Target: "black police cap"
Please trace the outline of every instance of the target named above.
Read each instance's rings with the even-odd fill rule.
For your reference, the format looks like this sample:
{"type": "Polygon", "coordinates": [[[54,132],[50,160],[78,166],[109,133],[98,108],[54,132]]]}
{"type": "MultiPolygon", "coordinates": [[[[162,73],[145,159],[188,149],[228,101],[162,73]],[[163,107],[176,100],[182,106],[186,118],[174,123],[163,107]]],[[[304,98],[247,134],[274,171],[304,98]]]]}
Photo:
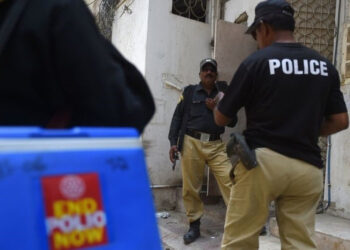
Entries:
{"type": "Polygon", "coordinates": [[[254,21],[251,26],[250,26],[246,32],[247,34],[251,34],[256,29],[260,22],[264,20],[264,17],[269,16],[269,20],[273,20],[275,18],[281,19],[282,18],[286,20],[286,21],[290,21],[292,25],[294,22],[294,10],[290,4],[287,1],[283,0],[267,0],[262,2],[261,2],[256,6],[255,11],[255,17],[254,21]]]}
{"type": "Polygon", "coordinates": [[[216,60],[215,60],[211,58],[205,58],[207,59],[203,59],[200,63],[200,70],[202,70],[203,66],[207,64],[208,64],[212,65],[215,69],[216,71],[217,69],[217,64],[216,60]]]}

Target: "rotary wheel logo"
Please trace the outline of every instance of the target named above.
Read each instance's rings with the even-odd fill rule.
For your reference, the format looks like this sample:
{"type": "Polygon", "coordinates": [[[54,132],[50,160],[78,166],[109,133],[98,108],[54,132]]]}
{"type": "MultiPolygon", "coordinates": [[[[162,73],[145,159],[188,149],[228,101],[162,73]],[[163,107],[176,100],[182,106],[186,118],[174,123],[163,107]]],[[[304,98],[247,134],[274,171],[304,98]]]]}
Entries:
{"type": "Polygon", "coordinates": [[[77,199],[81,197],[84,193],[86,189],[86,187],[84,181],[79,177],[74,175],[70,175],[65,177],[60,181],[59,188],[61,193],[65,198],[72,199],[77,199]]]}

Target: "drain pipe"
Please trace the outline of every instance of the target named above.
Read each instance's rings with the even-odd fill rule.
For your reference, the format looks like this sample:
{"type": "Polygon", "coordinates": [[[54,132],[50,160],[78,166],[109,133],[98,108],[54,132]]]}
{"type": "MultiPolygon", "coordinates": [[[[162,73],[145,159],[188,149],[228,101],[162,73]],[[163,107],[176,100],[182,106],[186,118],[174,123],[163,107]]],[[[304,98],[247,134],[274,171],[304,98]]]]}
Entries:
{"type": "Polygon", "coordinates": [[[216,24],[218,19],[220,19],[220,11],[221,1],[209,1],[210,5],[210,15],[211,33],[211,46],[214,47],[214,43],[216,32],[216,24]]]}
{"type": "Polygon", "coordinates": [[[330,178],[331,172],[331,140],[331,136],[328,136],[327,141],[327,161],[326,165],[327,173],[327,183],[328,195],[328,199],[326,207],[324,209],[325,212],[330,206],[331,202],[331,176],[330,178]]]}
{"type": "MultiPolygon", "coordinates": [[[[326,167],[327,171],[327,179],[328,197],[328,201],[326,206],[324,210],[326,211],[330,206],[331,202],[331,157],[332,141],[332,137],[328,135],[327,142],[327,163],[326,167]]],[[[342,4],[341,0],[336,1],[338,4],[337,9],[338,7],[337,20],[337,26],[335,42],[335,46],[333,58],[333,65],[336,67],[337,62],[338,46],[339,39],[340,25],[341,3],[342,4]]]]}

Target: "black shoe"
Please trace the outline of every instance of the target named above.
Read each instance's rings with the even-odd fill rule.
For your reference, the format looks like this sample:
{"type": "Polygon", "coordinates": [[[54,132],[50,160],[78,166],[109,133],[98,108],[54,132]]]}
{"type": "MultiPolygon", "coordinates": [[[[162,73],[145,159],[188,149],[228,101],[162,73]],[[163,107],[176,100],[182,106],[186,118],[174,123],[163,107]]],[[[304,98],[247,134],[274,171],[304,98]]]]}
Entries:
{"type": "Polygon", "coordinates": [[[267,230],[265,224],[264,226],[260,232],[261,233],[258,235],[263,236],[267,235],[267,230]]]}
{"type": "Polygon", "coordinates": [[[318,205],[317,209],[316,210],[316,214],[320,214],[324,213],[324,209],[325,210],[323,206],[323,202],[320,202],[318,205]]]}
{"type": "Polygon", "coordinates": [[[186,245],[191,243],[195,241],[200,235],[200,221],[198,218],[198,220],[191,223],[190,222],[190,227],[187,233],[183,236],[184,242],[186,245]]]}

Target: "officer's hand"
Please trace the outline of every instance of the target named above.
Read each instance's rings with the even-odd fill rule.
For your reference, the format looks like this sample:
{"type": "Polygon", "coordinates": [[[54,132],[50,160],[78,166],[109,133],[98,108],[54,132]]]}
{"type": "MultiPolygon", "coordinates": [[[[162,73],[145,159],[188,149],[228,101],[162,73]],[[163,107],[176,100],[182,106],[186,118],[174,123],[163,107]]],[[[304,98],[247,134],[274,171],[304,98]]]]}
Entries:
{"type": "Polygon", "coordinates": [[[209,98],[208,98],[205,100],[206,104],[206,105],[208,109],[213,110],[215,107],[217,103],[215,99],[209,98]]]}
{"type": "Polygon", "coordinates": [[[217,103],[219,103],[222,99],[224,97],[224,93],[220,91],[216,96],[214,99],[216,102],[217,103]]]}
{"type": "Polygon", "coordinates": [[[169,157],[171,162],[174,163],[175,161],[175,155],[178,151],[178,149],[176,145],[175,145],[171,146],[171,147],[169,151],[169,157]]]}

